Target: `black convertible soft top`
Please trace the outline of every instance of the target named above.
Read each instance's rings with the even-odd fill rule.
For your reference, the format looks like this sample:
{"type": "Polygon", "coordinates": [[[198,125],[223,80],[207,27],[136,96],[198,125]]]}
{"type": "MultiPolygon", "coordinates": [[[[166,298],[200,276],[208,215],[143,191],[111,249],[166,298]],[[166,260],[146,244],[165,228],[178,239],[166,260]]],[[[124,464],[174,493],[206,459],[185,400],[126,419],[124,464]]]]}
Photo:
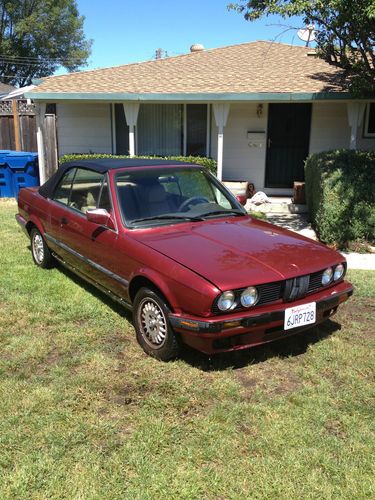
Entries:
{"type": "Polygon", "coordinates": [[[171,160],[153,159],[127,158],[112,158],[108,159],[80,160],[65,163],[61,165],[55,173],[39,188],[39,192],[44,198],[51,198],[57,185],[64,174],[67,170],[73,167],[78,167],[85,168],[96,171],[100,173],[105,173],[112,169],[129,168],[149,166],[160,166],[169,165],[199,167],[199,165],[178,161],[171,160]]]}

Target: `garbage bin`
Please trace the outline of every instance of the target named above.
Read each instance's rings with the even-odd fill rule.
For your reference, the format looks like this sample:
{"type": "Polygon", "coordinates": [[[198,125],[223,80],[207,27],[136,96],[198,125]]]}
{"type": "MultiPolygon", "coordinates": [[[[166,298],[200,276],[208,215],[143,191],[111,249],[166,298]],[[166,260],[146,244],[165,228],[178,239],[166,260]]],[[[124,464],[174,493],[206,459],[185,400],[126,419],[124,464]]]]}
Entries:
{"type": "Polygon", "coordinates": [[[0,150],[0,198],[7,197],[13,197],[12,173],[6,161],[7,155],[12,152],[9,150],[0,150]]]}
{"type": "Polygon", "coordinates": [[[6,157],[6,161],[11,171],[12,179],[13,196],[18,197],[19,190],[24,187],[31,187],[39,185],[38,156],[38,153],[28,152],[11,152],[6,157]]]}

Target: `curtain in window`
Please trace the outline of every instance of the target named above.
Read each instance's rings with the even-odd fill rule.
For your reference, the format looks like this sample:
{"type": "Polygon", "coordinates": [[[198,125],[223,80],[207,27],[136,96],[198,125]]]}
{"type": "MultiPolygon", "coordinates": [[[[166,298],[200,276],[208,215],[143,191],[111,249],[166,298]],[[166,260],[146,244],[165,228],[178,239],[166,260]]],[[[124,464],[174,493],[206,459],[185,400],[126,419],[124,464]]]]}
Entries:
{"type": "Polygon", "coordinates": [[[159,156],[182,155],[183,115],[183,108],[181,104],[141,104],[137,123],[138,141],[138,155],[154,155],[159,156]]]}

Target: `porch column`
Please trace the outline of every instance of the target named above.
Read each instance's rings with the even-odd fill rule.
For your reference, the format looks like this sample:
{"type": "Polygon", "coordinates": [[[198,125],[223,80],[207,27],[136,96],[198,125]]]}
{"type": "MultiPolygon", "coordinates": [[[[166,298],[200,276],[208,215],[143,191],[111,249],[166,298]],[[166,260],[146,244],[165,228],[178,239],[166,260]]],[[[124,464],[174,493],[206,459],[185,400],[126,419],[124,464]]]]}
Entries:
{"type": "Polygon", "coordinates": [[[45,155],[44,142],[44,136],[43,132],[44,128],[44,120],[46,108],[46,103],[36,103],[36,110],[37,140],[38,160],[39,170],[40,184],[42,184],[47,180],[46,171],[45,155]]]}
{"type": "Polygon", "coordinates": [[[357,145],[357,130],[360,126],[362,122],[365,108],[366,104],[357,102],[347,103],[348,122],[351,128],[350,145],[350,149],[356,149],[357,145]]]}
{"type": "Polygon", "coordinates": [[[214,103],[213,108],[215,119],[216,124],[218,128],[218,140],[217,163],[217,176],[220,181],[222,180],[223,160],[223,138],[224,128],[226,125],[229,113],[230,107],[230,103],[214,103]]]}
{"type": "Polygon", "coordinates": [[[123,103],[124,111],[126,119],[127,124],[129,128],[129,153],[130,157],[135,156],[135,127],[137,123],[138,114],[140,103],[126,102],[128,103],[123,103]]]}

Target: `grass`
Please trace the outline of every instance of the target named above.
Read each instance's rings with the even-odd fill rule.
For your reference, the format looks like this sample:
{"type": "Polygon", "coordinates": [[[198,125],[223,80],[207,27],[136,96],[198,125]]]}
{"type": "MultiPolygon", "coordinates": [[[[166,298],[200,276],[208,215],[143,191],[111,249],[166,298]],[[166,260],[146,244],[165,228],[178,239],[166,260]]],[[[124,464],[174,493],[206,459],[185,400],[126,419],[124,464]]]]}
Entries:
{"type": "Polygon", "coordinates": [[[27,241],[14,222],[15,205],[1,203],[0,214],[0,498],[246,498],[375,498],[375,413],[374,340],[375,272],[351,272],[349,276],[356,286],[356,293],[334,319],[306,334],[265,347],[211,358],[186,350],[181,360],[164,364],[147,357],[137,345],[129,315],[71,274],[60,269],[44,271],[33,265],[27,241]]]}

